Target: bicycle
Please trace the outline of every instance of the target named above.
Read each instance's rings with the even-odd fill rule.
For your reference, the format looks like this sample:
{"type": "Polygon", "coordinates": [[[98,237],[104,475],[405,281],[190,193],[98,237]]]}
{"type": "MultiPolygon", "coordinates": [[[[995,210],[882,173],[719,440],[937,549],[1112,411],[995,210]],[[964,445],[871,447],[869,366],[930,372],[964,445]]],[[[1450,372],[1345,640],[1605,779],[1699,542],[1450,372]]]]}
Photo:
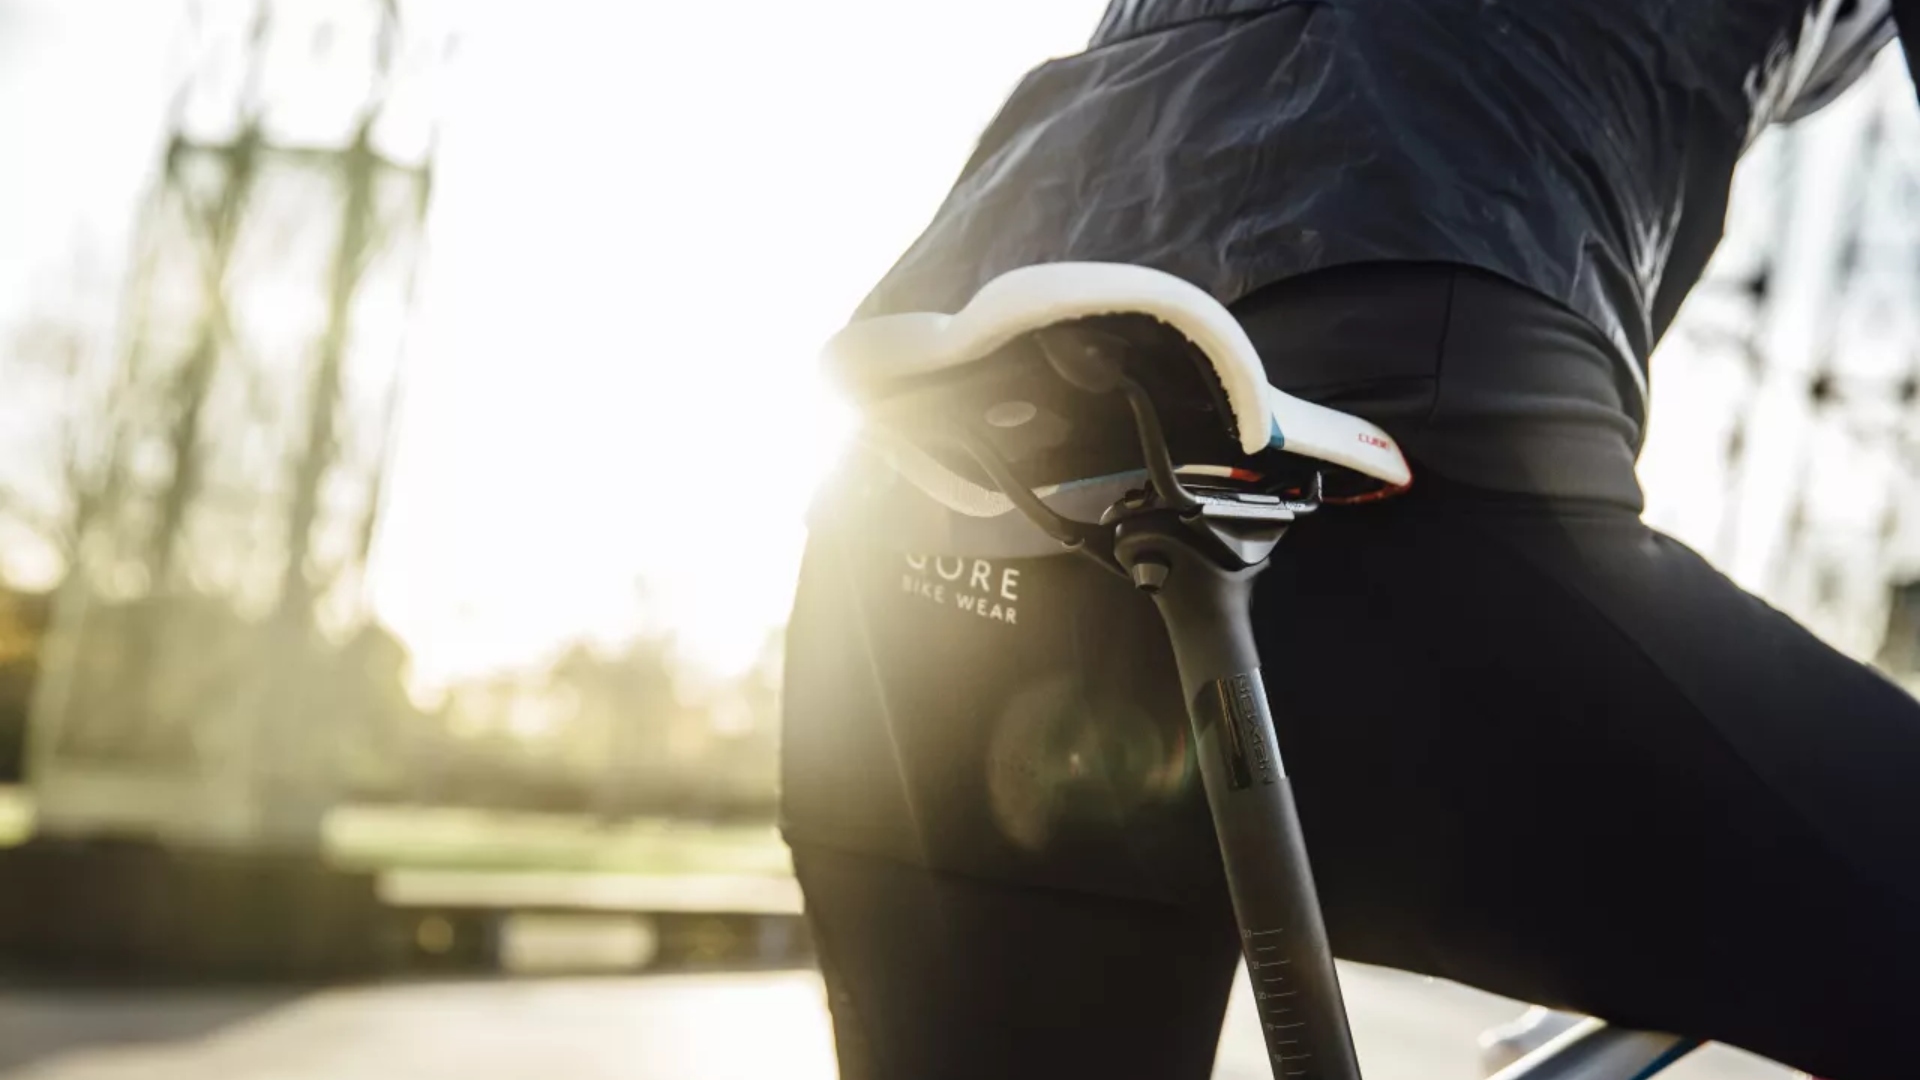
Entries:
{"type": "MultiPolygon", "coordinates": [[[[954,511],[984,518],[1016,513],[1070,551],[1093,561],[1153,598],[1172,643],[1269,1061],[1276,1080],[1359,1080],[1360,1072],[1251,628],[1251,588],[1295,523],[1327,509],[1393,497],[1412,485],[1412,473],[1393,438],[1363,419],[1298,399],[1269,386],[1255,348],[1224,305],[1181,279],[1137,265],[1059,262],[1014,270],[990,281],[961,312],[900,314],[855,322],[835,336],[824,351],[828,372],[863,412],[862,439],[894,470],[954,511]],[[1068,517],[1049,502],[1055,495],[1104,487],[1116,493],[1096,522],[1068,517]]],[[[1690,1037],[1617,1029],[1588,1018],[1497,1074],[1494,1080],[1645,1080],[1701,1045],[1690,1037]]]]}

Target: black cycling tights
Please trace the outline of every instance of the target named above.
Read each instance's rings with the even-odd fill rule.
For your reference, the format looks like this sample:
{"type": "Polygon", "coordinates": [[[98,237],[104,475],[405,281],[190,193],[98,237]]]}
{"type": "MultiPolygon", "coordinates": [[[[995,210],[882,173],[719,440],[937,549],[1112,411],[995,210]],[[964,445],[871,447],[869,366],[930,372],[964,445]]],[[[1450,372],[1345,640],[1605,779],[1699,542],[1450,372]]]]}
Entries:
{"type": "MultiPolygon", "coordinates": [[[[1915,1010],[1920,1007],[1920,705],[1886,680],[1836,653],[1620,506],[1483,492],[1426,477],[1400,501],[1327,513],[1298,525],[1259,587],[1255,612],[1285,760],[1294,780],[1335,951],[1346,958],[1442,976],[1511,997],[1726,1042],[1836,1080],[1905,1080],[1916,1074],[1915,1010]]],[[[789,640],[784,816],[828,978],[844,1076],[892,1079],[1106,1076],[1199,1080],[1208,1076],[1237,951],[1167,642],[1150,602],[1072,557],[1012,562],[909,557],[820,529],[808,555],[789,640]]]]}

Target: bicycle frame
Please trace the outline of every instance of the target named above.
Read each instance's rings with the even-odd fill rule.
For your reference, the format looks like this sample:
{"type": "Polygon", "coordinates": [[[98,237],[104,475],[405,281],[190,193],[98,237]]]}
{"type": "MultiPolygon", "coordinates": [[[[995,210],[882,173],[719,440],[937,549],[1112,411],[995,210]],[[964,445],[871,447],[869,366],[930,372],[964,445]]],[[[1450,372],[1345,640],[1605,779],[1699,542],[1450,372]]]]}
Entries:
{"type": "Polygon", "coordinates": [[[1610,1027],[1599,1020],[1588,1019],[1496,1074],[1490,1080],[1645,1080],[1659,1073],[1701,1045],[1699,1040],[1678,1036],[1610,1027]]]}

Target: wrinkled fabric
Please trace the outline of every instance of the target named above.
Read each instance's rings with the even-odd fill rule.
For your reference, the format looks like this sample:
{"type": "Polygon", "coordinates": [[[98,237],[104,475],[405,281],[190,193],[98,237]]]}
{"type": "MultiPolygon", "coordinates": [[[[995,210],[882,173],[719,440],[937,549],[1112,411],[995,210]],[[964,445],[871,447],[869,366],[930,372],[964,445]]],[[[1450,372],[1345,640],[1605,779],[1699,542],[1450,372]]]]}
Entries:
{"type": "Polygon", "coordinates": [[[1622,398],[1644,412],[1646,360],[1719,241],[1733,165],[1761,128],[1830,100],[1894,34],[1885,0],[1116,0],[1084,53],[1044,63],[1026,76],[994,119],[934,220],[861,306],[860,317],[912,310],[957,310],[986,281],[1018,266],[1071,259],[1137,262],[1181,276],[1229,304],[1265,285],[1327,267],[1370,262],[1437,262],[1481,268],[1547,296],[1588,319],[1618,353],[1622,398]]]}

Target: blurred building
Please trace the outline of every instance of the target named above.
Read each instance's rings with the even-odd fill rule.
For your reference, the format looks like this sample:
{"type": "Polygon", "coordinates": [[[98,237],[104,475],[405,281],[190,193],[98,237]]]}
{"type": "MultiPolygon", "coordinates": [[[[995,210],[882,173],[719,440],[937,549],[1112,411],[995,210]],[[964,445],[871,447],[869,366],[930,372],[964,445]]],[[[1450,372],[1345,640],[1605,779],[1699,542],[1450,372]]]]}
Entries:
{"type": "Polygon", "coordinates": [[[1902,584],[1920,577],[1920,268],[1920,118],[1901,59],[1889,53],[1864,85],[1821,115],[1765,137],[1738,176],[1725,244],[1657,362],[1653,429],[1647,471],[1651,516],[1703,551],[1739,580],[1854,657],[1896,664],[1914,653],[1889,639],[1903,632],[1894,607],[1902,584]],[[1662,410],[1663,377],[1680,400],[1662,410]]]}
{"type": "Polygon", "coordinates": [[[445,43],[405,20],[391,0],[266,0],[197,5],[190,72],[177,99],[161,165],[139,217],[118,347],[110,363],[65,372],[74,412],[64,475],[65,568],[40,666],[29,761],[43,833],[115,832],[199,841],[312,843],[337,781],[341,717],[403,699],[404,649],[367,617],[362,581],[377,525],[432,175],[433,133],[425,85],[445,43]]]}

